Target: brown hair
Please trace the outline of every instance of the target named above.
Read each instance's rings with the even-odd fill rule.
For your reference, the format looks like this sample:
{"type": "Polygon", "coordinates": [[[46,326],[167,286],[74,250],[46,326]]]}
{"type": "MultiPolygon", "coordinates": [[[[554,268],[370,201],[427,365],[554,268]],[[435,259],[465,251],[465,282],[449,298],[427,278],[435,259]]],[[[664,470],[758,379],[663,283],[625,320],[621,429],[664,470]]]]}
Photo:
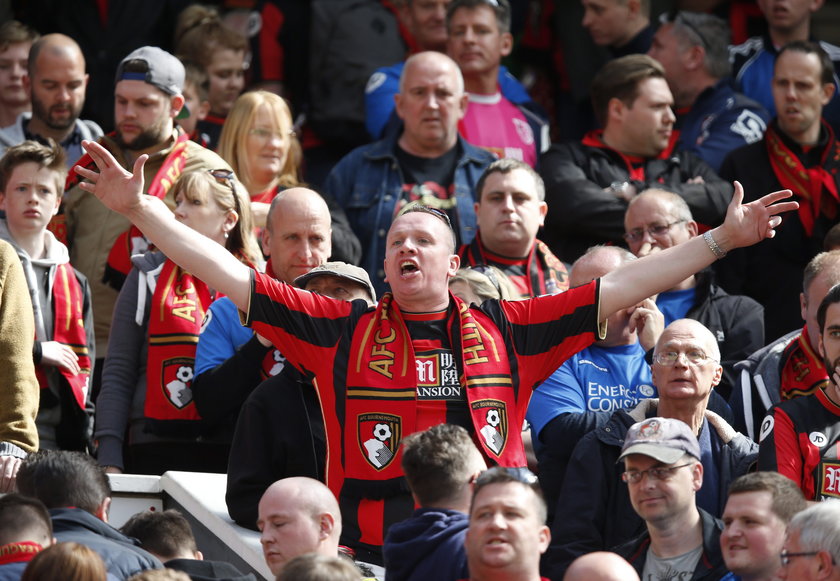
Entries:
{"type": "Polygon", "coordinates": [[[362,577],[361,573],[347,558],[328,556],[315,553],[311,553],[298,556],[290,560],[276,577],[277,581],[360,581],[362,577]]]}
{"type": "Polygon", "coordinates": [[[200,64],[206,68],[211,64],[215,52],[219,49],[228,49],[238,52],[245,52],[248,47],[248,42],[245,36],[225,26],[215,8],[198,4],[193,4],[184,9],[180,14],[177,21],[175,35],[175,53],[182,60],[189,60],[200,64]]]}
{"type": "Polygon", "coordinates": [[[21,581],[53,581],[57,579],[64,581],[106,581],[107,573],[103,560],[96,552],[84,545],[73,542],[60,542],[45,549],[39,553],[30,561],[21,577],[21,581]]]}
{"type": "Polygon", "coordinates": [[[793,481],[775,471],[759,471],[742,475],[731,483],[729,489],[729,496],[740,493],[767,491],[771,494],[771,510],[785,524],[789,523],[793,516],[806,508],[807,504],[802,492],[793,481]]]}
{"type": "Polygon", "coordinates": [[[16,20],[10,20],[0,24],[0,52],[6,51],[12,44],[27,43],[32,44],[40,38],[40,34],[32,28],[16,20]]]}
{"type": "Polygon", "coordinates": [[[592,82],[590,92],[594,111],[598,120],[602,126],[606,124],[609,101],[614,98],[619,99],[628,107],[632,106],[639,94],[639,85],[642,81],[652,78],[666,78],[662,65],[648,55],[634,54],[618,58],[607,62],[596,74],[592,82]]]}
{"type": "Polygon", "coordinates": [[[50,170],[55,174],[56,193],[59,197],[63,194],[66,177],[65,152],[54,140],[48,137],[48,145],[43,145],[35,141],[29,140],[7,149],[5,154],[0,159],[0,193],[4,193],[15,168],[24,163],[33,162],[38,164],[39,168],[50,170]]]}

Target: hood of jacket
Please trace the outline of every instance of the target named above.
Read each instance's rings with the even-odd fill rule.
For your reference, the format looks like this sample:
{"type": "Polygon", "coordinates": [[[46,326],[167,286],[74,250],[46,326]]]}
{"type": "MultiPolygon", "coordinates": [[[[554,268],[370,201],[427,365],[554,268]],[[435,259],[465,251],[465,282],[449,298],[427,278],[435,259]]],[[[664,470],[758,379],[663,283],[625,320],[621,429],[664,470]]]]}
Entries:
{"type": "Polygon", "coordinates": [[[405,580],[438,571],[450,570],[454,573],[458,573],[461,566],[466,571],[466,556],[463,544],[468,524],[468,515],[454,510],[431,508],[416,510],[411,518],[390,526],[383,548],[386,568],[389,578],[405,580]],[[434,558],[436,551],[439,558],[434,558]]]}

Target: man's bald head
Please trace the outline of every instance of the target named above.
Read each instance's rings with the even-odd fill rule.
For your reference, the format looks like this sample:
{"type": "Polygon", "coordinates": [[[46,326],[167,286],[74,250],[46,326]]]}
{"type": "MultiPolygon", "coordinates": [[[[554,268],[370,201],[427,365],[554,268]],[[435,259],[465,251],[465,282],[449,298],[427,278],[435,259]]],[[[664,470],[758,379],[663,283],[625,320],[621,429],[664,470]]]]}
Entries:
{"type": "Polygon", "coordinates": [[[28,62],[28,76],[24,78],[24,87],[29,93],[32,106],[32,116],[28,128],[30,132],[43,137],[50,137],[61,143],[72,130],[84,105],[88,76],[85,71],[85,60],[79,47],[73,39],[61,34],[50,34],[40,38],[31,46],[28,62]]]}
{"type": "Polygon", "coordinates": [[[331,253],[331,219],[328,207],[322,196],[310,189],[297,187],[280,192],[273,200],[268,212],[266,228],[263,232],[263,251],[270,256],[273,275],[279,280],[290,283],[316,266],[325,263],[331,253]]]}
{"type": "Polygon", "coordinates": [[[574,560],[565,573],[562,581],[639,581],[639,576],[635,569],[624,559],[615,553],[604,551],[597,551],[581,556],[574,560]]]}
{"type": "Polygon", "coordinates": [[[275,482],[265,492],[263,498],[270,497],[284,497],[285,501],[296,506],[313,517],[324,512],[333,514],[340,529],[341,521],[341,515],[339,506],[335,497],[328,487],[319,481],[308,477],[289,477],[275,482]]]}
{"type": "Polygon", "coordinates": [[[716,339],[712,332],[701,323],[692,319],[678,319],[666,327],[656,344],[655,351],[657,354],[661,348],[676,337],[686,337],[693,338],[694,341],[703,347],[707,356],[718,361],[720,360],[720,350],[716,339]]]}
{"type": "Polygon", "coordinates": [[[34,76],[35,68],[39,58],[43,52],[45,57],[50,56],[56,57],[69,58],[80,62],[83,72],[85,67],[85,59],[78,44],[71,37],[58,33],[54,33],[43,36],[31,45],[29,54],[28,67],[28,73],[30,78],[34,76]]]}
{"type": "Polygon", "coordinates": [[[400,93],[404,93],[406,86],[405,81],[413,75],[417,69],[423,69],[429,67],[436,69],[446,70],[451,77],[456,93],[460,96],[464,91],[464,84],[463,77],[457,64],[452,58],[443,53],[435,51],[425,51],[410,56],[405,62],[399,81],[399,87],[400,93]]]}
{"type": "Polygon", "coordinates": [[[268,488],[259,502],[257,526],[261,532],[261,542],[266,562],[274,575],[278,575],[288,561],[301,554],[316,553],[331,556],[337,556],[339,538],[341,533],[341,516],[338,503],[330,490],[321,482],[307,477],[292,477],[277,481],[268,488]]]}
{"type": "Polygon", "coordinates": [[[570,286],[580,286],[615,270],[623,264],[635,260],[635,256],[625,249],[615,246],[595,246],[588,249],[586,253],[575,261],[572,267],[570,275],[570,286]]]}
{"type": "Polygon", "coordinates": [[[328,207],[323,197],[313,190],[302,187],[294,187],[280,192],[273,198],[268,211],[266,228],[270,229],[274,228],[274,219],[283,220],[291,214],[301,214],[313,216],[329,225],[331,220],[328,207]]]}

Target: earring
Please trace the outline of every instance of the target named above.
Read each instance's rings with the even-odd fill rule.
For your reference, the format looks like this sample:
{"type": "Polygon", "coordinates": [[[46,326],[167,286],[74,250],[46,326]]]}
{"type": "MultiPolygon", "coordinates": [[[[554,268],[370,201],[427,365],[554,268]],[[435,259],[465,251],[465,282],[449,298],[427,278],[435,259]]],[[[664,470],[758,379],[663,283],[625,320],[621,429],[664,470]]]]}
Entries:
{"type": "Polygon", "coordinates": [[[227,239],[229,238],[229,233],[227,232],[224,233],[224,238],[227,239]]]}

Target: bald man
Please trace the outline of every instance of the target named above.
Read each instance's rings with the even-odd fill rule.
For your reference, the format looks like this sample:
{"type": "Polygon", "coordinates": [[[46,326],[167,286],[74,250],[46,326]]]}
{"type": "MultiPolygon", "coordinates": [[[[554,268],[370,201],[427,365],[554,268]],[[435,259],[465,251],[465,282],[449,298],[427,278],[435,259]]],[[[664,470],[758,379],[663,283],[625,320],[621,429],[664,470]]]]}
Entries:
{"type": "Polygon", "coordinates": [[[476,233],[477,221],[474,207],[476,186],[483,172],[495,158],[491,153],[471,145],[458,135],[459,122],[464,116],[467,104],[463,78],[457,64],[445,54],[428,51],[415,54],[407,60],[400,79],[400,92],[395,97],[396,111],[403,124],[402,131],[390,132],[380,141],[357,148],[342,159],[331,172],[324,186],[326,194],[332,196],[345,211],[352,227],[362,244],[362,261],[358,264],[368,271],[379,295],[386,290],[383,263],[386,252],[386,236],[392,221],[407,204],[416,201],[444,212],[453,226],[458,245],[471,242],[476,233]]]}
{"type": "Polygon", "coordinates": [[[562,581],[639,581],[638,573],[626,560],[615,553],[606,551],[596,551],[577,558],[567,570],[562,581]]]}
{"type": "Polygon", "coordinates": [[[33,43],[28,56],[28,73],[23,79],[24,88],[30,95],[33,112],[20,114],[15,123],[0,131],[0,157],[10,147],[31,138],[42,142],[49,138],[59,143],[65,150],[68,169],[82,156],[81,141],[100,138],[103,132],[96,122],[78,119],[84,103],[88,77],[85,71],[85,60],[79,47],[73,39],[62,34],[48,34],[33,43]]]}
{"type": "Polygon", "coordinates": [[[279,575],[290,559],[303,554],[314,553],[335,557],[338,553],[338,544],[342,526],[341,515],[338,503],[330,490],[319,481],[304,477],[291,477],[277,481],[266,490],[259,503],[257,525],[261,533],[261,543],[266,563],[274,575],[279,575]]]}
{"type": "MultiPolygon", "coordinates": [[[[721,355],[723,377],[716,391],[728,400],[739,374],[734,368],[735,364],[764,346],[764,309],[758,302],[746,296],[728,294],[716,282],[712,269],[706,269],[689,277],[657,296],[656,302],[665,317],[665,325],[681,318],[690,318],[699,321],[715,335],[721,355]]],[[[672,192],[653,188],[642,192],[629,202],[624,218],[625,240],[631,252],[640,257],[682,244],[699,235],[699,227],[686,200],[672,192]]]]}
{"type": "MultiPolygon", "coordinates": [[[[197,345],[193,389],[194,400],[203,420],[212,428],[215,437],[231,442],[240,408],[250,393],[264,380],[280,373],[285,366],[285,357],[266,340],[255,334],[250,328],[242,326],[235,306],[226,296],[211,305],[197,345]]],[[[293,285],[295,279],[327,261],[331,253],[331,217],[326,202],[318,193],[306,188],[292,188],[277,194],[269,208],[266,227],[262,235],[263,252],[270,257],[265,271],[276,279],[293,285]]]]}

